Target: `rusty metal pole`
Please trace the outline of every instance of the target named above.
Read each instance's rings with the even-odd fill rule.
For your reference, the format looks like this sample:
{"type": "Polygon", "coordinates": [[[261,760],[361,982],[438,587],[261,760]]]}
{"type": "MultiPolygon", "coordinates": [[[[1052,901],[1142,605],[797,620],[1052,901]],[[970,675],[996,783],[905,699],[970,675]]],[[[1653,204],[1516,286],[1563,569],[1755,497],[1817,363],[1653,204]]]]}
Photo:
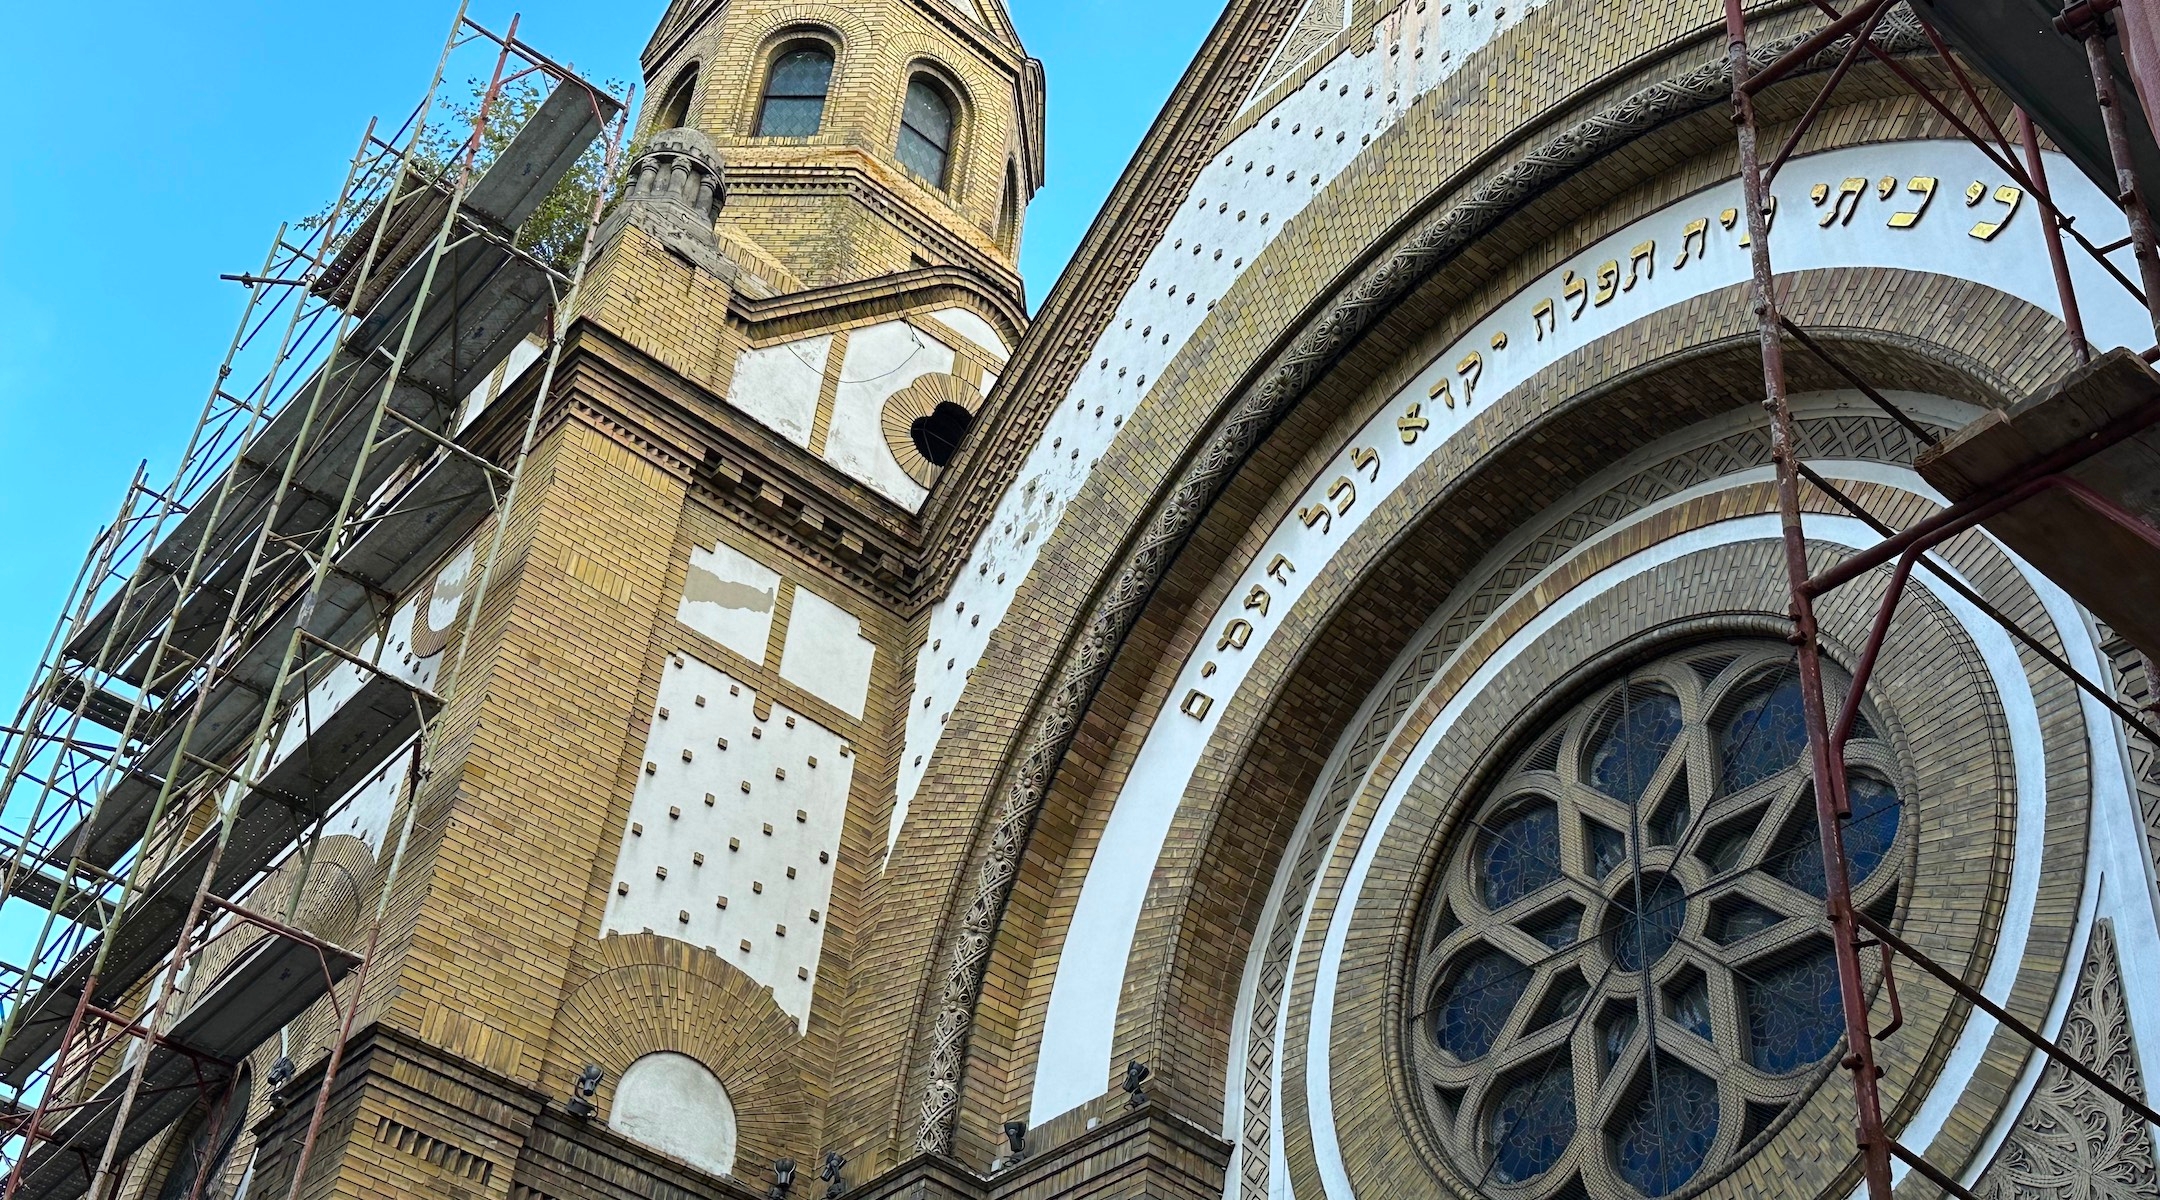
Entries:
{"type": "Polygon", "coordinates": [[[2040,193],[2046,246],[2062,310],[2067,341],[2080,364],[2090,363],[2091,354],[2061,239],[2060,214],[2053,202],[2034,125],[2025,110],[2021,107],[2016,110],[2019,133],[2028,174],[2040,193]]]}
{"type": "Polygon", "coordinates": [[[2118,202],[2126,218],[2148,310],[2156,333],[2160,337],[2160,251],[2157,247],[2151,214],[2139,189],[2132,162],[2129,138],[2105,44],[2105,32],[2097,17],[2077,31],[2084,42],[2115,171],[2118,202]]]}
{"type": "Polygon", "coordinates": [[[1793,635],[1807,731],[1813,790],[1822,846],[1828,909],[1849,1049],[1844,1065],[1852,1074],[1856,1106],[1856,1133],[1869,1200],[1892,1200],[1889,1140],[1883,1124],[1867,999],[1857,951],[1857,935],[1842,836],[1843,790],[1829,741],[1816,623],[1806,586],[1810,577],[1799,499],[1798,453],[1787,396],[1781,337],[1768,239],[1769,229],[1751,96],[1745,20],[1740,0],[1724,0],[1739,160],[1752,269],[1752,286],[1762,356],[1765,396],[1794,628],[1793,635]]]}

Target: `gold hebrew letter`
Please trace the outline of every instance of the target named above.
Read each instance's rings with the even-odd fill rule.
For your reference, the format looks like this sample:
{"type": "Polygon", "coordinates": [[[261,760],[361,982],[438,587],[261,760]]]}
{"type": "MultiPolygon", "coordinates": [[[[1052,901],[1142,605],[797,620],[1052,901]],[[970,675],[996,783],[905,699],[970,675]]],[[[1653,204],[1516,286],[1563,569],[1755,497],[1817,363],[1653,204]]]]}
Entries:
{"type": "Polygon", "coordinates": [[[1339,476],[1330,486],[1327,494],[1328,500],[1336,505],[1335,511],[1337,515],[1343,515],[1354,505],[1356,498],[1356,490],[1351,480],[1346,476],[1339,476]]]}
{"type": "Polygon", "coordinates": [[[1508,344],[1508,336],[1505,331],[1496,331],[1490,340],[1490,348],[1496,351],[1504,349],[1508,344]]]}
{"type": "Polygon", "coordinates": [[[1233,648],[1241,650],[1245,648],[1253,631],[1253,626],[1246,619],[1238,618],[1230,621],[1225,627],[1217,642],[1218,652],[1233,648]]]}
{"type": "Polygon", "coordinates": [[[1296,567],[1284,555],[1277,553],[1272,558],[1266,570],[1266,574],[1286,587],[1289,582],[1285,573],[1295,573],[1296,567]]]}
{"type": "Polygon", "coordinates": [[[1332,515],[1324,504],[1314,504],[1299,510],[1298,516],[1306,527],[1310,528],[1317,523],[1321,525],[1323,534],[1330,533],[1331,527],[1332,515]]]}
{"type": "Polygon", "coordinates": [[[1379,472],[1379,456],[1376,448],[1364,447],[1353,448],[1351,456],[1354,470],[1363,471],[1370,467],[1369,479],[1376,482],[1379,472]]]}
{"type": "Polygon", "coordinates": [[[1571,320],[1578,319],[1588,303],[1588,288],[1586,279],[1578,276],[1571,269],[1566,272],[1563,282],[1563,299],[1576,301],[1574,309],[1571,313],[1571,320]]]}
{"type": "Polygon", "coordinates": [[[1417,402],[1411,402],[1407,407],[1404,415],[1398,418],[1397,427],[1403,443],[1407,445],[1415,443],[1420,433],[1430,427],[1430,420],[1421,416],[1422,406],[1417,402]]]}
{"type": "Polygon", "coordinates": [[[1447,408],[1451,409],[1455,408],[1455,400],[1452,394],[1451,382],[1443,376],[1434,382],[1428,391],[1428,398],[1441,400],[1447,408]]]}
{"type": "Polygon", "coordinates": [[[1876,182],[1876,189],[1878,200],[1887,200],[1896,188],[1896,180],[1894,176],[1885,175],[1876,182]]]}
{"type": "Polygon", "coordinates": [[[1263,616],[1267,615],[1271,602],[1271,595],[1263,586],[1255,584],[1244,598],[1242,607],[1248,610],[1256,610],[1263,616]]]}
{"type": "Polygon", "coordinates": [[[1597,291],[1593,302],[1600,307],[1611,301],[1617,293],[1619,276],[1619,264],[1617,260],[1608,260],[1598,265],[1596,269],[1597,291]]]}
{"type": "Polygon", "coordinates": [[[1849,224],[1851,217],[1857,210],[1859,198],[1866,188],[1868,181],[1860,177],[1848,177],[1841,182],[1835,198],[1829,209],[1818,221],[1818,226],[1826,228],[1834,224],[1849,224]]]}
{"type": "Polygon", "coordinates": [[[1204,719],[1213,704],[1213,698],[1193,688],[1179,706],[1182,713],[1196,720],[1204,719]]]}
{"type": "Polygon", "coordinates": [[[1983,220],[1975,224],[1968,232],[1971,237],[1984,241],[1992,240],[2010,221],[2019,207],[2023,194],[2022,190],[2009,184],[1998,186],[1993,193],[1993,200],[2008,206],[2008,210],[2002,215],[2000,220],[1991,222],[1983,220]]]}
{"type": "Polygon", "coordinates": [[[1915,176],[1910,179],[1905,187],[1907,191],[1921,197],[1915,210],[1893,212],[1887,222],[1888,227],[1899,229],[1910,228],[1918,223],[1932,199],[1938,184],[1937,177],[1915,176]]]}
{"type": "Polygon", "coordinates": [[[1548,297],[1539,302],[1532,310],[1533,326],[1537,340],[1541,341],[1548,331],[1556,332],[1557,326],[1553,301],[1548,297]]]}
{"type": "Polygon", "coordinates": [[[1683,268],[1690,259],[1690,245],[1694,247],[1693,258],[1701,258],[1706,248],[1708,222],[1707,218],[1698,218],[1685,225],[1683,232],[1683,243],[1678,256],[1672,265],[1675,270],[1683,268]]]}
{"type": "Polygon", "coordinates": [[[1628,274],[1622,286],[1622,291],[1630,291],[1637,284],[1639,270],[1641,277],[1646,279],[1654,274],[1655,254],[1655,240],[1646,240],[1631,249],[1629,253],[1628,274]]]}
{"type": "Polygon", "coordinates": [[[1472,351],[1456,364],[1456,370],[1465,383],[1464,402],[1466,406],[1473,402],[1475,386],[1482,374],[1482,357],[1478,352],[1472,351]]]}

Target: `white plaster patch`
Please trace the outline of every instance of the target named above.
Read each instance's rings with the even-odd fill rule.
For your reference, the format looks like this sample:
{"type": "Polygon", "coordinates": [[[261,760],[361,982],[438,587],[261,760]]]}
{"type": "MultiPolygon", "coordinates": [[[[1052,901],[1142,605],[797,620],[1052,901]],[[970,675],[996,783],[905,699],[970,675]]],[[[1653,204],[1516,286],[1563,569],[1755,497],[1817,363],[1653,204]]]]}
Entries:
{"type": "Polygon", "coordinates": [[[469,390],[461,406],[452,433],[461,432],[482,414],[493,401],[513,386],[529,368],[542,359],[546,352],[548,342],[537,333],[527,337],[513,347],[503,362],[469,390]]]}
{"type": "Polygon", "coordinates": [[[824,460],[911,511],[918,509],[928,492],[905,473],[886,442],[882,426],[883,405],[888,398],[925,374],[951,372],[954,360],[952,349],[905,321],[890,321],[855,330],[850,334],[824,450],[824,460]]]}
{"type": "Polygon", "coordinates": [[[808,448],[832,339],[828,333],[740,352],[726,397],[729,404],[801,447],[808,448]]]}
{"type": "Polygon", "coordinates": [[[642,1056],[628,1067],[617,1084],[607,1124],[617,1132],[715,1175],[731,1174],[737,1146],[737,1119],[723,1085],[702,1063],[685,1054],[663,1051],[642,1056]]]}
{"type": "Polygon", "coordinates": [[[775,702],[761,721],[752,687],[688,655],[675,655],[665,669],[600,933],[646,931],[708,948],[772,989],[776,1003],[803,1025],[810,1007],[853,767],[852,750],[839,734],[775,702]]]}
{"type": "Polygon", "coordinates": [[[677,610],[677,620],[755,663],[764,661],[780,575],[722,542],[710,548],[694,547],[690,553],[684,592],[677,610]]]}
{"type": "Polygon", "coordinates": [[[475,580],[475,557],[477,542],[469,541],[456,554],[452,555],[436,573],[424,613],[417,616],[424,633],[437,642],[449,636],[460,613],[468,590],[475,580]]]}
{"type": "MultiPolygon", "coordinates": [[[[1091,964],[1086,971],[1061,971],[1053,985],[1036,1076],[1036,1112],[1054,1113],[1100,1093],[1122,975],[1100,965],[1124,961],[1163,837],[1205,740],[1251,663],[1315,573],[1376,506],[1486,405],[1565,354],[1657,311],[1748,278],[1748,254],[1719,216],[1740,202],[1737,181],[1689,196],[1608,236],[1504,302],[1436,358],[1338,450],[1249,563],[1173,688],[1171,705],[1149,733],[1097,847],[1067,935],[1068,961],[1091,964]],[[1217,649],[1223,636],[1243,637],[1240,645],[1217,649]]],[[[1939,141],[1865,146],[1794,159],[1776,182],[1780,213],[1772,234],[1781,271],[1884,265],[1978,280],[2053,313],[2058,299],[2031,205],[1989,241],[1972,235],[1977,223],[2001,218],[1992,165],[1968,143],[1939,141]],[[1939,182],[1920,218],[1899,227],[1889,223],[1920,200],[1906,185],[1924,173],[1939,182]],[[1965,206],[1961,180],[1985,180],[1979,203],[1965,206]],[[1847,178],[1863,185],[1858,201],[1833,199],[1847,178]],[[1824,206],[1813,202],[1812,187],[1828,180],[1824,206]],[[1874,180],[1897,185],[1879,195],[1874,180]]],[[[2121,219],[2085,178],[2058,158],[2058,203],[2113,237],[2121,219]]],[[[2096,306],[2084,316],[2096,345],[2135,344],[2151,336],[2141,311],[2125,303],[2096,306]]],[[[2072,263],[2086,296],[2117,295],[2097,264],[2072,263]]],[[[917,751],[911,734],[901,779],[917,751]]]]}
{"type": "Polygon", "coordinates": [[[780,675],[859,719],[864,713],[876,645],[862,636],[860,620],[799,583],[795,589],[779,670],[780,675]]]}
{"type": "Polygon", "coordinates": [[[989,354],[994,360],[1001,363],[1005,361],[1009,352],[1004,340],[987,320],[968,309],[952,307],[931,311],[928,316],[946,326],[989,354]]]}

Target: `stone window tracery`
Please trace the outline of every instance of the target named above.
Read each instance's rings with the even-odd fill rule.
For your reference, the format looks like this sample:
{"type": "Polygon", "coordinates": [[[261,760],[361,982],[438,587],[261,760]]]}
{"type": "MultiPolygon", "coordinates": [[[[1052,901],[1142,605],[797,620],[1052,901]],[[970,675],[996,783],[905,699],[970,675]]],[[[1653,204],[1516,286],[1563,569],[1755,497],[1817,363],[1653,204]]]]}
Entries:
{"type": "MultiPolygon", "coordinates": [[[[1416,1092],[1457,1171],[1487,1194],[1530,1197],[1672,1196],[1701,1190],[1754,1152],[1825,1077],[1845,1030],[1823,908],[1823,873],[1797,680],[1789,647],[1755,639],[1683,649],[1608,681],[1538,732],[1464,817],[1424,905],[1408,1029],[1416,1092]]],[[[1847,750],[1852,818],[1844,825],[1857,903],[1877,916],[1894,916],[1914,837],[1904,826],[1897,755],[1864,705],[1847,750]]],[[[1833,711],[1846,681],[1826,663],[1833,711]]]]}

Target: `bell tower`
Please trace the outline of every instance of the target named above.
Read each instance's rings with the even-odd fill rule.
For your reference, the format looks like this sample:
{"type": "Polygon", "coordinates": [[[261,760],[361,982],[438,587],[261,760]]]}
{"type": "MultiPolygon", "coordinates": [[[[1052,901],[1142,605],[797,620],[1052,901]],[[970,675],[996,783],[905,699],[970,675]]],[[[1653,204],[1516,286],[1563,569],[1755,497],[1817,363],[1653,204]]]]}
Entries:
{"type": "Polygon", "coordinates": [[[999,0],[872,0],[864,4],[797,3],[790,0],[675,0],[642,56],[650,104],[641,125],[641,143],[669,128],[688,127],[708,135],[727,163],[728,200],[716,226],[723,245],[759,281],[778,292],[865,281],[935,265],[966,268],[1019,298],[1017,255],[1025,206],[1043,178],[1043,78],[1039,62],[1027,56],[999,0]]]}

